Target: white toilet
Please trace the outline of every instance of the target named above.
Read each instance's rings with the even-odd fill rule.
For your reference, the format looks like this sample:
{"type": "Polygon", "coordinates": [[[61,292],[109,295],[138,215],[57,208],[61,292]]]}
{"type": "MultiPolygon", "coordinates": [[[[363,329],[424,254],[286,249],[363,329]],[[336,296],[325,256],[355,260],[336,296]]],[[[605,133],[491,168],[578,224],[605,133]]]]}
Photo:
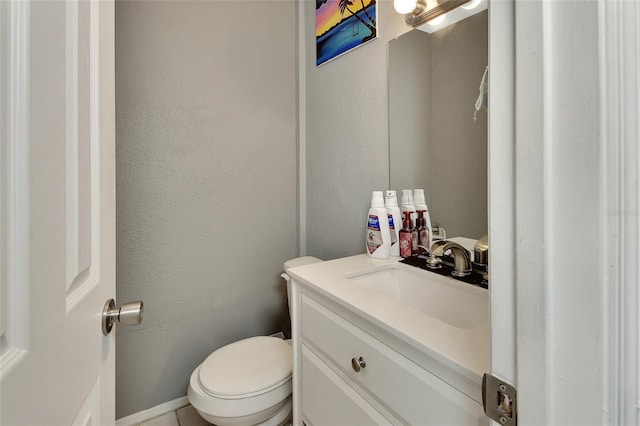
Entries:
{"type": "MultiPolygon", "coordinates": [[[[190,378],[188,397],[191,404],[205,420],[219,426],[252,425],[279,426],[288,421],[291,415],[291,376],[293,363],[292,348],[287,342],[277,337],[259,336],[245,339],[222,347],[212,353],[195,369],[190,378]]],[[[290,260],[284,263],[285,274],[281,274],[286,280],[289,295],[289,277],[286,272],[292,268],[322,261],[316,258],[308,256],[290,260]]]]}

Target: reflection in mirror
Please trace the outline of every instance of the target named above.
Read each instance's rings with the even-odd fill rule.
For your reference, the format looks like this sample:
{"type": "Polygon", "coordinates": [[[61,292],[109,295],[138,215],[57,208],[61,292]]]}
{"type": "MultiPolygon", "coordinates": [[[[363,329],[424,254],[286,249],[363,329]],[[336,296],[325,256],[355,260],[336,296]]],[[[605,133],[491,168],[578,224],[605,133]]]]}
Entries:
{"type": "Polygon", "coordinates": [[[487,233],[487,109],[480,109],[474,122],[475,104],[479,94],[478,89],[488,62],[488,14],[486,10],[431,34],[414,29],[389,43],[389,96],[390,188],[398,190],[424,187],[432,222],[445,228],[448,237],[461,236],[478,239],[487,233]]]}

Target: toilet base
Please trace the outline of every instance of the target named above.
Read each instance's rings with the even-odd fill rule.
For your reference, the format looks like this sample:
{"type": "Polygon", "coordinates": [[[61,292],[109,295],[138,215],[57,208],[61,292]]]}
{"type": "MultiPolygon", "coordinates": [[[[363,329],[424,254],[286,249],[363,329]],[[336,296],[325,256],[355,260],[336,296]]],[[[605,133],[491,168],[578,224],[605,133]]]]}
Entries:
{"type": "Polygon", "coordinates": [[[290,396],[281,403],[268,409],[247,416],[237,417],[220,417],[201,412],[196,407],[196,411],[207,421],[217,426],[281,426],[285,424],[291,419],[292,409],[292,401],[290,396]]]}

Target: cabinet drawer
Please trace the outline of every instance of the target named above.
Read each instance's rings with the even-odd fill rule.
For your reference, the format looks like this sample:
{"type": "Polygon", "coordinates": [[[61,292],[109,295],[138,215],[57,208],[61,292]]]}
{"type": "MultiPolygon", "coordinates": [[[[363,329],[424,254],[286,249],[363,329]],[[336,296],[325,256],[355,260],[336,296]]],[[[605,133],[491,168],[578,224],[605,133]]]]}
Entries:
{"type": "Polygon", "coordinates": [[[301,374],[302,396],[302,414],[306,421],[314,426],[319,426],[390,425],[382,416],[331,370],[316,356],[302,344],[301,374]]]}
{"type": "Polygon", "coordinates": [[[303,294],[301,300],[301,333],[303,342],[334,362],[336,367],[367,391],[372,397],[404,423],[424,425],[473,425],[488,424],[488,419],[484,415],[481,405],[440,379],[309,297],[303,294]],[[352,367],[352,358],[360,358],[361,356],[367,365],[357,373],[352,367]]]}

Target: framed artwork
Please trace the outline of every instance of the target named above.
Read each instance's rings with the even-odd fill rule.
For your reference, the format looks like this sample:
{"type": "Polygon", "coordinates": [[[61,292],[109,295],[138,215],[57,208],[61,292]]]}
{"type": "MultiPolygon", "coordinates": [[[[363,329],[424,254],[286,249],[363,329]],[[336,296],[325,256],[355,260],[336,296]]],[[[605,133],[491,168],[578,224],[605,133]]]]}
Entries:
{"type": "Polygon", "coordinates": [[[316,66],[321,65],[377,38],[377,0],[316,0],[316,66]]]}

